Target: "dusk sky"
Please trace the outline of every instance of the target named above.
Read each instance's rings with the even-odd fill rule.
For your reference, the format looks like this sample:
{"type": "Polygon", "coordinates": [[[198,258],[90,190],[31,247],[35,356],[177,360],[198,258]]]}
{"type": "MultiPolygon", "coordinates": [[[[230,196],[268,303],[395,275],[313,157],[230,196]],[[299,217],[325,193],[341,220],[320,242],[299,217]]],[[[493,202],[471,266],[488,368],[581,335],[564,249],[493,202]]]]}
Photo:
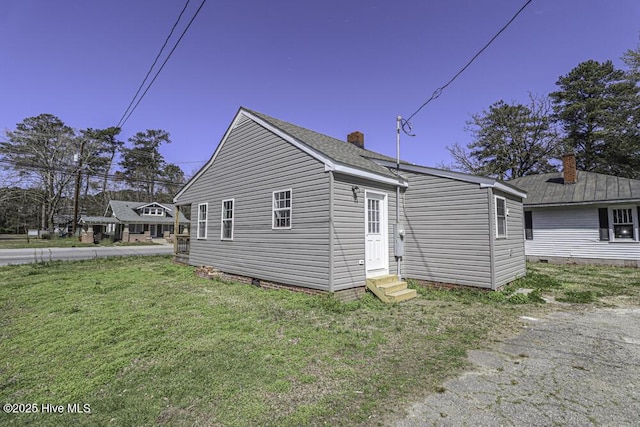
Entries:
{"type": "MultiPolygon", "coordinates": [[[[240,105],[275,117],[341,139],[356,129],[364,133],[366,148],[395,156],[395,116],[408,117],[439,87],[445,84],[524,4],[526,0],[378,1],[208,0],[151,89],[126,124],[120,139],[125,140],[138,131],[161,128],[171,133],[172,143],[160,149],[167,161],[177,163],[189,176],[209,159],[240,105]]],[[[145,75],[185,2],[136,0],[3,0],[0,5],[0,129],[11,130],[25,118],[49,112],[75,128],[102,128],[116,125],[145,75]]],[[[452,162],[445,146],[472,141],[464,126],[472,114],[481,112],[498,100],[527,103],[529,91],[543,96],[554,90],[556,80],[587,59],[610,60],[622,68],[621,54],[638,46],[640,38],[640,0],[534,0],[503,34],[451,85],[412,120],[415,137],[402,136],[402,159],[428,166],[452,162]]],[[[202,1],[192,0],[167,49],[167,53],[202,1]]]]}

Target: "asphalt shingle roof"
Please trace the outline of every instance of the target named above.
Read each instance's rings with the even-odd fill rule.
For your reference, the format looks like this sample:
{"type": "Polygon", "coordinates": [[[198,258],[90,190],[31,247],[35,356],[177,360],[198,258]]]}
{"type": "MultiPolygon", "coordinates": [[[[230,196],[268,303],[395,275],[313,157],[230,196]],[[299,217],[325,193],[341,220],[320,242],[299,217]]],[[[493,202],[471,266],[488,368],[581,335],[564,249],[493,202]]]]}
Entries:
{"type": "Polygon", "coordinates": [[[360,148],[350,143],[289,123],[249,109],[244,108],[242,109],[258,117],[322,154],[337,162],[367,171],[386,176],[395,178],[397,176],[387,168],[379,165],[370,159],[376,159],[396,162],[396,159],[370,150],[360,148]]]}
{"type": "Polygon", "coordinates": [[[576,184],[565,184],[561,172],[526,176],[509,181],[510,184],[527,191],[527,198],[524,202],[525,206],[538,205],[556,205],[579,204],[619,201],[640,201],[640,180],[618,177],[610,175],[582,171],[578,171],[576,184]]]}
{"type": "MultiPolygon", "coordinates": [[[[140,215],[136,209],[140,207],[152,204],[147,202],[138,202],[126,201],[110,200],[110,206],[112,211],[117,219],[122,223],[144,223],[167,224],[174,224],[174,213],[176,212],[176,208],[173,204],[161,203],[160,205],[172,210],[164,216],[140,215]]],[[[180,222],[189,222],[180,211],[180,222]]]]}

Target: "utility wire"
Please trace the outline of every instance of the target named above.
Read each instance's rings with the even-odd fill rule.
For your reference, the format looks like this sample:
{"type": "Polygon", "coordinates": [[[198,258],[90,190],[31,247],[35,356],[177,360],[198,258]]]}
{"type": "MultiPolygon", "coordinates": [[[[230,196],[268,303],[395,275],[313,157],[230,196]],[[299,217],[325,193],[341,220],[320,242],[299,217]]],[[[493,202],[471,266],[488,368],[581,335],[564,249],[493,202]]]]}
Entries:
{"type": "Polygon", "coordinates": [[[126,117],[121,123],[119,127],[123,126],[136,109],[149,90],[168,61],[179,44],[204,5],[207,0],[203,0],[184,30],[176,42],[166,58],[145,90],[126,117]]]}
{"type": "MultiPolygon", "coordinates": [[[[81,173],[85,176],[102,179],[106,176],[108,181],[115,182],[127,181],[139,183],[152,183],[150,182],[169,185],[171,184],[176,185],[177,182],[159,178],[157,179],[149,179],[138,177],[134,177],[126,176],[121,173],[108,173],[106,174],[102,171],[97,171],[93,169],[83,169],[81,173]]],[[[44,170],[66,174],[72,174],[77,173],[77,168],[62,165],[51,167],[46,167],[27,162],[3,160],[0,160],[0,165],[5,165],[19,167],[26,173],[32,172],[36,172],[40,170],[44,170]]],[[[185,182],[192,177],[189,175],[185,175],[185,182]]]]}
{"type": "Polygon", "coordinates": [[[119,121],[117,127],[121,127],[123,119],[127,114],[135,101],[151,73],[173,33],[189,4],[191,0],[187,0],[183,8],[160,49],[142,82],[138,88],[134,96],[119,121]]]}
{"type": "Polygon", "coordinates": [[[435,90],[429,99],[425,102],[412,114],[405,120],[403,118],[402,125],[403,131],[408,134],[410,134],[410,129],[407,133],[405,126],[410,126],[409,121],[428,104],[439,97],[443,91],[445,89],[455,80],[479,57],[493,42],[502,32],[504,32],[507,28],[533,0],[527,0],[526,2],[512,17],[483,47],[444,85],[435,90]]]}

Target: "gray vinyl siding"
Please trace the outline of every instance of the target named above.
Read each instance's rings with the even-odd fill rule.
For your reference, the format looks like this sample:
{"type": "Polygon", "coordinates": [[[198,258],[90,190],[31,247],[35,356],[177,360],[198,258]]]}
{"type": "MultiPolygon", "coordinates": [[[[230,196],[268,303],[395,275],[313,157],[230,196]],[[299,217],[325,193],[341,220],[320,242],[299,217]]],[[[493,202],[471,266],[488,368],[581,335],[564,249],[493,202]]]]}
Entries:
{"type": "Polygon", "coordinates": [[[365,285],[366,277],[365,265],[359,265],[359,261],[365,259],[365,191],[369,190],[387,194],[388,220],[389,274],[396,274],[396,265],[393,253],[393,225],[395,221],[396,192],[393,186],[375,183],[365,180],[339,174],[334,174],[334,238],[334,260],[333,264],[334,280],[334,291],[365,285]],[[359,187],[358,197],[355,201],[352,189],[354,185],[359,187]]]}
{"type": "Polygon", "coordinates": [[[640,259],[640,242],[600,241],[599,236],[599,228],[598,207],[614,207],[615,205],[597,206],[557,207],[531,209],[533,226],[533,239],[525,242],[526,255],[539,258],[551,257],[579,259],[626,260],[636,261],[640,259]]]}
{"type": "Polygon", "coordinates": [[[224,272],[286,284],[324,290],[329,290],[329,178],[322,163],[251,120],[246,120],[232,129],[213,164],[180,197],[180,204],[191,203],[191,216],[194,220],[191,229],[190,264],[212,266],[224,272]],[[291,229],[272,229],[272,192],[288,189],[292,190],[292,210],[291,229]],[[225,199],[235,199],[233,241],[221,241],[221,202],[225,199]],[[198,203],[209,203],[207,240],[198,240],[196,235],[198,203]]]}
{"type": "Polygon", "coordinates": [[[509,213],[507,217],[507,237],[495,239],[494,244],[494,260],[495,282],[494,287],[499,288],[526,274],[526,267],[524,245],[524,217],[522,204],[520,200],[499,191],[494,191],[494,195],[506,198],[506,207],[509,213]]]}
{"type": "Polygon", "coordinates": [[[405,240],[405,265],[407,277],[429,281],[487,288],[491,288],[491,265],[488,190],[480,188],[478,184],[421,174],[404,172],[409,179],[410,186],[407,190],[404,210],[406,235],[405,240]]]}

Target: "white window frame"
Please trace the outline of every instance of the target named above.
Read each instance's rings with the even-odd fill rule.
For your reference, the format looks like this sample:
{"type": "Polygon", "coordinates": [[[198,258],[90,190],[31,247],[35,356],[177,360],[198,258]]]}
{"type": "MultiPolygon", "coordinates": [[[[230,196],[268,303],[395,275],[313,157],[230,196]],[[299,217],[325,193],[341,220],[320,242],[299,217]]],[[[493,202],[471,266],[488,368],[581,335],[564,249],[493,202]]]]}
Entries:
{"type": "Polygon", "coordinates": [[[233,240],[234,232],[235,208],[235,199],[226,199],[221,201],[221,222],[220,239],[229,241],[233,240]],[[226,209],[225,208],[225,203],[231,202],[231,218],[225,218],[226,209]],[[225,222],[230,222],[230,237],[224,237],[224,226],[225,222]]]}
{"type": "Polygon", "coordinates": [[[273,191],[272,196],[272,229],[277,230],[292,229],[293,199],[292,187],[287,189],[273,191]],[[289,211],[289,226],[276,226],[276,211],[285,211],[287,210],[289,211]],[[281,208],[276,208],[276,194],[281,193],[285,193],[289,191],[289,207],[281,208]]]}
{"type": "Polygon", "coordinates": [[[207,239],[207,235],[208,209],[208,203],[198,203],[197,220],[197,231],[196,238],[199,240],[203,240],[207,239]],[[201,207],[204,207],[204,218],[200,217],[202,212],[201,207]],[[203,235],[201,237],[201,231],[204,231],[203,235]]]}
{"type": "Polygon", "coordinates": [[[508,236],[508,215],[507,202],[505,197],[495,195],[494,198],[495,234],[496,239],[506,239],[508,236]],[[504,234],[500,234],[499,220],[498,209],[498,200],[503,201],[504,205],[504,234]]]}
{"type": "Polygon", "coordinates": [[[148,216],[164,216],[164,209],[159,207],[144,207],[143,210],[142,214],[148,216]]]}
{"type": "Polygon", "coordinates": [[[639,239],[637,208],[636,206],[628,205],[622,206],[613,206],[608,208],[609,224],[610,241],[625,242],[637,242],[639,239]],[[615,225],[618,225],[614,221],[614,210],[621,210],[623,209],[627,209],[631,211],[632,221],[632,234],[631,238],[621,238],[615,236],[615,225]]]}

